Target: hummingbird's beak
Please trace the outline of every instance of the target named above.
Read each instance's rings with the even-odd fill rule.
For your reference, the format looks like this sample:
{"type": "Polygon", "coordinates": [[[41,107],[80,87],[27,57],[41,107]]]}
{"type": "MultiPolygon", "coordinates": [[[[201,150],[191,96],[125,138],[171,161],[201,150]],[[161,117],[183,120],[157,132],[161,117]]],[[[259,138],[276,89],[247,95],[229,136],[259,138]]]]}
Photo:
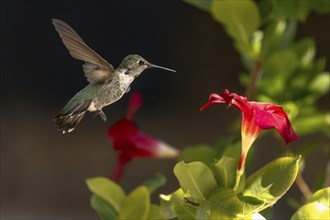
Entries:
{"type": "Polygon", "coordinates": [[[162,69],[173,72],[177,72],[175,70],[171,69],[156,65],[149,63],[149,68],[157,68],[162,69]]]}

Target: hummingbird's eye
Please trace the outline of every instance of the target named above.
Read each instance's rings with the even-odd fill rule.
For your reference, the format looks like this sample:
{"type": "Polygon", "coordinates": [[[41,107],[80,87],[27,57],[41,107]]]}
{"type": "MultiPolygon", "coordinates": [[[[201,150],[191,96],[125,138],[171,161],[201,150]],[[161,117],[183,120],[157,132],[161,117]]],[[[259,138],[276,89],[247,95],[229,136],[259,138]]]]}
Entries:
{"type": "Polygon", "coordinates": [[[144,65],[146,63],[142,60],[139,60],[138,64],[140,65],[144,65]]]}

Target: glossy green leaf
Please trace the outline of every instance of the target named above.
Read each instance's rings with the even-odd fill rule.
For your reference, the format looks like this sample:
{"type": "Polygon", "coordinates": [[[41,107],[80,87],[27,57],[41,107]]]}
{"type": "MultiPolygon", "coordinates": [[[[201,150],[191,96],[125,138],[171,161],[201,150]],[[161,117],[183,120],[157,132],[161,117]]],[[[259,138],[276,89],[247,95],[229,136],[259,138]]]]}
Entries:
{"type": "Polygon", "coordinates": [[[254,213],[257,212],[261,211],[266,202],[265,201],[258,198],[259,197],[251,196],[246,196],[240,195],[239,198],[243,206],[243,214],[245,215],[249,215],[254,213]]]}
{"type": "Polygon", "coordinates": [[[169,195],[160,195],[160,210],[161,216],[167,219],[171,219],[177,217],[181,220],[194,219],[195,219],[195,215],[197,208],[197,206],[187,202],[185,199],[189,199],[193,200],[188,193],[184,193],[182,189],[180,188],[175,192],[169,195]]]}
{"type": "Polygon", "coordinates": [[[156,177],[155,178],[144,181],[143,185],[147,188],[150,194],[151,194],[160,187],[164,185],[166,182],[166,178],[162,174],[156,173],[156,177]]]}
{"type": "Polygon", "coordinates": [[[180,196],[177,194],[173,196],[173,202],[175,211],[179,220],[195,219],[196,218],[196,214],[197,206],[187,202],[184,199],[188,197],[180,196]]]}
{"type": "Polygon", "coordinates": [[[319,190],[313,194],[311,198],[307,201],[307,204],[299,208],[296,213],[292,216],[291,220],[306,219],[329,219],[330,213],[330,187],[329,187],[319,190]]]}
{"type": "Polygon", "coordinates": [[[152,204],[151,203],[149,213],[147,219],[150,220],[165,220],[165,218],[163,218],[160,214],[160,207],[158,205],[152,204]]]}
{"type": "MultiPolygon", "coordinates": [[[[177,217],[177,214],[175,212],[172,198],[172,194],[168,195],[162,194],[161,193],[159,197],[160,201],[160,214],[163,218],[167,219],[171,219],[177,217]]],[[[180,190],[183,193],[181,189],[181,187],[178,191],[180,190]]]]}
{"type": "Polygon", "coordinates": [[[274,214],[275,212],[273,208],[271,207],[267,207],[269,208],[264,209],[258,213],[261,215],[261,216],[268,220],[268,219],[271,220],[269,219],[274,219],[274,214]]]}
{"type": "Polygon", "coordinates": [[[245,188],[243,192],[243,196],[250,196],[257,197],[262,200],[266,201],[265,209],[268,206],[273,204],[284,195],[286,191],[290,188],[296,177],[298,172],[298,164],[300,160],[300,156],[295,158],[291,157],[283,157],[275,160],[269,163],[263,167],[247,178],[245,188]]]}
{"type": "Polygon", "coordinates": [[[201,0],[203,1],[199,0],[182,0],[185,2],[196,7],[197,8],[206,12],[209,12],[210,11],[210,7],[212,2],[212,0],[201,0]]]}
{"type": "Polygon", "coordinates": [[[309,203],[314,202],[319,202],[324,204],[328,206],[329,208],[330,206],[330,187],[326,187],[326,188],[321,189],[315,192],[312,196],[312,197],[309,198],[307,202],[309,203]]]}
{"type": "Polygon", "coordinates": [[[111,205],[97,195],[92,195],[91,200],[91,206],[96,212],[100,218],[100,219],[105,220],[115,220],[117,217],[117,213],[111,205]]]}
{"type": "Polygon", "coordinates": [[[215,188],[216,190],[217,184],[215,178],[211,170],[206,165],[201,162],[193,162],[189,163],[179,162],[174,169],[174,173],[178,180],[180,185],[184,192],[189,192],[192,197],[199,200],[204,200],[215,188]]]}
{"type": "Polygon", "coordinates": [[[178,159],[180,162],[181,160],[187,163],[190,162],[196,161],[200,161],[207,165],[211,164],[215,159],[218,155],[217,155],[215,150],[209,146],[207,145],[197,145],[199,146],[187,147],[183,150],[182,150],[178,159]]]}
{"type": "Polygon", "coordinates": [[[150,209],[150,200],[149,196],[150,196],[147,188],[143,186],[140,186],[129,194],[125,199],[122,204],[120,208],[120,211],[118,216],[118,220],[137,219],[141,220],[148,219],[148,217],[150,209]]]}
{"type": "Polygon", "coordinates": [[[224,25],[227,32],[235,41],[235,45],[241,54],[245,55],[251,52],[250,49],[250,38],[253,32],[256,31],[260,24],[260,17],[258,8],[255,3],[251,0],[246,0],[244,1],[213,1],[211,7],[211,13],[215,20],[224,25]]]}
{"type": "Polygon", "coordinates": [[[217,180],[218,188],[231,188],[234,186],[236,178],[236,172],[238,164],[238,160],[234,158],[230,157],[224,156],[221,157],[221,158],[217,163],[210,166],[211,169],[214,175],[216,180],[217,180]]]}
{"type": "Polygon", "coordinates": [[[214,191],[207,200],[201,203],[197,210],[196,215],[196,219],[241,219],[238,217],[242,217],[243,208],[241,203],[232,189],[219,189],[215,191],[214,191]]]}
{"type": "Polygon", "coordinates": [[[107,178],[103,177],[98,177],[94,178],[91,178],[86,180],[87,185],[90,190],[91,191],[96,195],[98,196],[107,202],[118,212],[123,201],[125,197],[125,194],[122,188],[118,185],[112,181],[107,178]]]}
{"type": "Polygon", "coordinates": [[[312,219],[323,220],[328,220],[330,215],[330,208],[321,203],[313,202],[314,203],[309,203],[301,207],[291,218],[291,220],[312,219]]]}

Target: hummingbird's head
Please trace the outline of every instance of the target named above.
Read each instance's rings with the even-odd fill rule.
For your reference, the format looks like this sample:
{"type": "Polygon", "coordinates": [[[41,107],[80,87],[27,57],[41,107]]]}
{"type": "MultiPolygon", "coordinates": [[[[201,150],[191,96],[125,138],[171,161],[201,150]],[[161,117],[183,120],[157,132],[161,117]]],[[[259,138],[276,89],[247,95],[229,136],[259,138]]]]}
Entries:
{"type": "Polygon", "coordinates": [[[150,63],[142,57],[138,55],[134,54],[130,54],[124,58],[119,67],[120,68],[127,69],[127,74],[130,74],[135,76],[136,77],[140,75],[145,69],[150,68],[158,68],[174,72],[177,72],[174,70],[170,69],[156,65],[150,63]]]}

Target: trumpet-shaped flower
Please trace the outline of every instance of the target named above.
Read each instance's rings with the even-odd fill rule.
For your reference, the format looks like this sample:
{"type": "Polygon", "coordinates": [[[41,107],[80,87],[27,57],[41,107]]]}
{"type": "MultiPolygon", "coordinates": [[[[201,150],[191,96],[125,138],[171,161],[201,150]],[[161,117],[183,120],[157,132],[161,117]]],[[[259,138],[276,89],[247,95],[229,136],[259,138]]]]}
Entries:
{"type": "Polygon", "coordinates": [[[138,128],[137,124],[133,120],[136,111],[138,110],[142,103],[142,96],[138,93],[134,93],[131,97],[127,113],[127,117],[120,120],[108,129],[108,136],[113,145],[114,150],[120,151],[116,167],[113,174],[113,180],[119,181],[124,169],[125,165],[135,157],[163,158],[172,158],[177,156],[179,152],[178,150],[155,138],[146,134],[142,133],[138,128]]]}
{"type": "Polygon", "coordinates": [[[259,134],[261,130],[275,128],[287,144],[294,140],[298,139],[298,138],[293,129],[287,115],[284,111],[281,106],[270,103],[247,101],[247,97],[240,96],[234,93],[230,93],[228,90],[224,90],[224,92],[220,95],[214,93],[210,95],[208,102],[202,106],[201,110],[205,109],[212,104],[227,104],[229,107],[233,105],[239,109],[242,113],[241,133],[242,141],[242,149],[240,161],[238,167],[239,172],[244,169],[245,162],[247,154],[251,146],[259,134]]]}

